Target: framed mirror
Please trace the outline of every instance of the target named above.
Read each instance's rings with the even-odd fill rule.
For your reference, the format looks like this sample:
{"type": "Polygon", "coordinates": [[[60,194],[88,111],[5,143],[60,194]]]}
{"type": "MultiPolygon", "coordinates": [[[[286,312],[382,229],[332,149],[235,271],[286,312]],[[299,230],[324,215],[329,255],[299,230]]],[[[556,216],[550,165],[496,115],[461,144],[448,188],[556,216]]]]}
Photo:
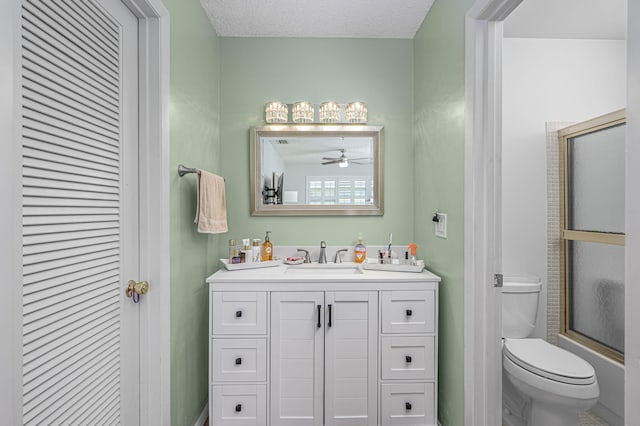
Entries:
{"type": "Polygon", "coordinates": [[[350,125],[269,125],[250,128],[250,168],[251,216],[298,215],[383,215],[383,195],[382,126],[350,125]]]}

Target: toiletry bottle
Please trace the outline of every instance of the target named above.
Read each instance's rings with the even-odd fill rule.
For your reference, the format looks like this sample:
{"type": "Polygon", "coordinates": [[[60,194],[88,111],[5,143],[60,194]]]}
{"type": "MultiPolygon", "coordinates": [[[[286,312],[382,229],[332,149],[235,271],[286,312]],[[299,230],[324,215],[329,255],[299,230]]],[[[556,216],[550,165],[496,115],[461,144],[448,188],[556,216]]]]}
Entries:
{"type": "Polygon", "coordinates": [[[234,248],[233,253],[234,251],[231,263],[233,264],[237,264],[241,263],[240,252],[241,251],[237,248],[234,248]]]}
{"type": "Polygon", "coordinates": [[[252,250],[250,244],[250,239],[246,238],[242,238],[243,245],[243,249],[241,253],[241,260],[242,258],[244,263],[253,263],[252,250]]]}
{"type": "Polygon", "coordinates": [[[354,262],[359,264],[365,262],[366,260],[366,248],[363,242],[362,234],[360,232],[358,235],[358,243],[355,245],[354,250],[354,262]]]}
{"type": "Polygon", "coordinates": [[[252,244],[252,252],[253,262],[261,262],[261,256],[260,239],[253,239],[252,244]]]}
{"type": "Polygon", "coordinates": [[[228,261],[230,265],[234,256],[234,252],[236,247],[236,242],[234,239],[230,239],[229,242],[229,249],[228,247],[229,252],[228,261]]]}
{"type": "Polygon", "coordinates": [[[271,242],[270,243],[269,235],[272,231],[266,231],[265,241],[263,242],[261,252],[261,260],[264,261],[269,261],[273,260],[273,246],[271,242]]]}
{"type": "Polygon", "coordinates": [[[411,257],[410,257],[408,265],[414,266],[416,265],[416,261],[415,257],[417,248],[417,244],[414,243],[407,245],[407,249],[410,250],[411,257]]]}

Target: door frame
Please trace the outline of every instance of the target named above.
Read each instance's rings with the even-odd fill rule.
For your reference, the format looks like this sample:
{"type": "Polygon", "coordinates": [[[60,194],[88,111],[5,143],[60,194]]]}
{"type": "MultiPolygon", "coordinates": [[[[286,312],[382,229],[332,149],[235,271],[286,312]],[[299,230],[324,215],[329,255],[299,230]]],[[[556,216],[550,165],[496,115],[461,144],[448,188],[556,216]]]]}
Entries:
{"type": "MultiPolygon", "coordinates": [[[[122,0],[139,20],[139,98],[140,206],[142,219],[140,225],[140,279],[148,280],[151,286],[150,293],[140,302],[140,356],[142,360],[140,372],[140,425],[170,425],[170,302],[169,177],[169,79],[170,61],[169,14],[161,0],[122,0]]],[[[0,301],[0,341],[9,343],[0,346],[0,410],[9,424],[21,424],[22,368],[21,348],[22,344],[22,288],[15,284],[21,282],[21,246],[22,224],[21,192],[20,99],[20,1],[0,0],[0,57],[4,58],[0,66],[0,89],[5,95],[0,98],[0,132],[8,142],[2,144],[3,153],[0,157],[0,198],[9,201],[9,207],[0,209],[0,234],[3,240],[0,246],[0,268],[4,276],[0,301]]]]}
{"type": "MultiPolygon", "coordinates": [[[[464,353],[465,425],[500,425],[501,407],[501,295],[488,285],[494,272],[499,272],[501,259],[500,208],[495,208],[500,196],[501,126],[501,74],[502,22],[523,0],[477,0],[466,16],[465,35],[465,229],[464,294],[465,320],[464,353]]],[[[640,193],[636,183],[640,181],[640,125],[640,29],[632,24],[640,20],[640,3],[627,0],[627,132],[626,185],[625,310],[625,360],[625,424],[640,424],[640,406],[631,399],[640,392],[640,320],[640,311],[635,308],[640,299],[640,265],[637,261],[637,255],[640,251],[640,193]]]]}
{"type": "Polygon", "coordinates": [[[122,0],[139,19],[139,70],[140,76],[139,103],[139,181],[140,191],[139,199],[140,217],[145,218],[139,225],[140,235],[140,279],[150,282],[150,292],[140,305],[140,425],[169,425],[171,420],[170,363],[170,246],[169,161],[170,37],[169,14],[161,0],[122,0]]]}
{"type": "Polygon", "coordinates": [[[640,325],[640,311],[636,308],[640,300],[640,264],[637,257],[640,252],[640,192],[638,186],[640,179],[640,104],[640,29],[636,24],[640,19],[640,3],[633,0],[627,0],[627,148],[625,188],[625,221],[626,225],[625,250],[625,401],[625,424],[640,424],[640,406],[637,402],[637,396],[640,392],[640,325]]]}
{"type": "Polygon", "coordinates": [[[501,273],[501,168],[502,82],[501,66],[502,54],[502,22],[523,0],[477,0],[466,15],[465,26],[465,172],[464,215],[464,391],[465,425],[484,425],[489,426],[501,424],[502,365],[501,342],[501,289],[493,286],[494,274],[501,273]]]}

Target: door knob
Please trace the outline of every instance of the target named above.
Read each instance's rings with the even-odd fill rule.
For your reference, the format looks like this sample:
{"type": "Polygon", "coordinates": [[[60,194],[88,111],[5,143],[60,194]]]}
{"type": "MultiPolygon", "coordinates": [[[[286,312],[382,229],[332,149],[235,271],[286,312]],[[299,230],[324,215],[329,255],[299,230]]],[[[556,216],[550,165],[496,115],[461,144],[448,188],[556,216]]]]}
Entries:
{"type": "Polygon", "coordinates": [[[149,289],[149,284],[145,281],[137,282],[134,280],[130,280],[127,287],[125,291],[127,297],[132,298],[134,303],[138,303],[140,295],[143,295],[147,293],[149,289]]]}

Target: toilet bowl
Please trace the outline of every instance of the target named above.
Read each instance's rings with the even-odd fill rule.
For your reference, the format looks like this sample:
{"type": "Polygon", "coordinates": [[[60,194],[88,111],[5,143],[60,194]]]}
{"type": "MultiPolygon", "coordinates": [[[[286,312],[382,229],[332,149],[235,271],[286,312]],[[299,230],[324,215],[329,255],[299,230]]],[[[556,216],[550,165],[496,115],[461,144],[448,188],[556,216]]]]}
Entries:
{"type": "Polygon", "coordinates": [[[599,394],[599,388],[593,367],[581,358],[556,346],[550,344],[541,339],[505,339],[503,347],[503,372],[516,390],[520,392],[529,405],[524,413],[523,423],[532,426],[579,426],[578,413],[587,410],[596,404],[599,394]]]}
{"type": "Polygon", "coordinates": [[[539,293],[541,288],[540,278],[534,277],[505,277],[503,291],[503,423],[512,426],[579,426],[578,413],[589,409],[596,404],[599,396],[599,388],[595,372],[592,366],[580,357],[541,339],[528,338],[535,327],[539,293]]]}

